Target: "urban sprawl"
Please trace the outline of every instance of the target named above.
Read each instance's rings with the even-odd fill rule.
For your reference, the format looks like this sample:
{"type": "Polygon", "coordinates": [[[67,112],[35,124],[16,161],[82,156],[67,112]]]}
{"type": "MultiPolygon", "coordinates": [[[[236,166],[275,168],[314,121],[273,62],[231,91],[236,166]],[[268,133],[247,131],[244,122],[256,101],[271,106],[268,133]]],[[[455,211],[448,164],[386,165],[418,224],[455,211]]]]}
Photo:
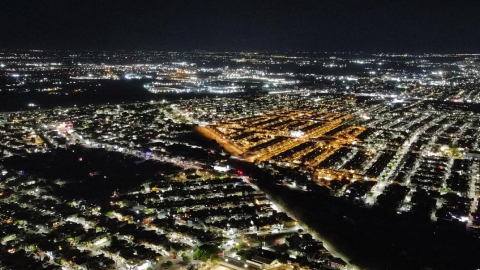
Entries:
{"type": "MultiPolygon", "coordinates": [[[[233,52],[137,52],[9,51],[0,51],[0,97],[6,104],[0,116],[0,265],[8,269],[255,269],[361,269],[364,263],[338,245],[327,229],[318,229],[306,215],[317,210],[292,207],[296,202],[289,194],[324,198],[325,203],[353,205],[362,211],[377,211],[393,220],[419,220],[440,234],[454,231],[476,241],[480,228],[480,141],[480,60],[478,55],[314,53],[296,52],[251,53],[233,52]],[[97,96],[104,91],[113,98],[100,103],[97,96]],[[16,109],[6,102],[6,97],[20,100],[16,109]],[[126,85],[136,90],[117,90],[126,85]]],[[[326,214],[317,218],[328,223],[338,219],[354,227],[366,218],[326,209],[326,214]]]]}

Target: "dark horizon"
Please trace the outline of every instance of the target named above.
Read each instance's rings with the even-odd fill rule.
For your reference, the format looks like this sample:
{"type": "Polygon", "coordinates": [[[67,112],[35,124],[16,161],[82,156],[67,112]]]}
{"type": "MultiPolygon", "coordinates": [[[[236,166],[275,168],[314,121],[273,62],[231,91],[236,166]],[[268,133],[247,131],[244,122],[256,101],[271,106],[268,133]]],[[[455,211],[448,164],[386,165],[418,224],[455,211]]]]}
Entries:
{"type": "Polygon", "coordinates": [[[287,51],[332,52],[337,51],[401,53],[478,53],[480,46],[480,23],[477,18],[480,10],[480,3],[458,3],[450,1],[397,1],[390,3],[375,0],[367,1],[344,0],[324,2],[310,0],[300,1],[236,1],[147,1],[76,1],[34,1],[21,0],[0,2],[0,22],[2,29],[0,36],[0,48],[13,49],[118,50],[190,51],[197,49],[209,51],[287,51]]]}

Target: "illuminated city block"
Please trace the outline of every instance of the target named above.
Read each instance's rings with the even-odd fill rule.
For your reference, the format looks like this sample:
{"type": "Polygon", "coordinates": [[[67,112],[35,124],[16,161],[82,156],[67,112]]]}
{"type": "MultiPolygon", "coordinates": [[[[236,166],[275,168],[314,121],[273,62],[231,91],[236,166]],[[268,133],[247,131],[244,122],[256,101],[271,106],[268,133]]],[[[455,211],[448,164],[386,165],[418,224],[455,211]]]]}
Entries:
{"type": "Polygon", "coordinates": [[[263,115],[220,122],[203,127],[197,127],[198,131],[205,136],[216,141],[227,151],[250,162],[259,162],[266,161],[289,167],[303,167],[315,173],[319,164],[342,147],[348,147],[358,141],[356,137],[364,131],[365,127],[347,125],[351,115],[344,113],[336,113],[326,110],[317,111],[307,110],[283,110],[268,113],[263,115]]]}

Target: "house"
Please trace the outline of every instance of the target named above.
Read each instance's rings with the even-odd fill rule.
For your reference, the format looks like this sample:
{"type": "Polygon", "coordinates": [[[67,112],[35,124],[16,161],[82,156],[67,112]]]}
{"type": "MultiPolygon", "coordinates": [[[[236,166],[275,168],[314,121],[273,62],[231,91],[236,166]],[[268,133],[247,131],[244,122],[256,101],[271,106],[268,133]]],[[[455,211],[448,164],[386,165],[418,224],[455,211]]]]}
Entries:
{"type": "Polygon", "coordinates": [[[302,238],[297,234],[292,235],[292,236],[285,239],[286,241],[286,245],[290,248],[292,249],[300,247],[301,242],[302,244],[302,238]]]}
{"type": "Polygon", "coordinates": [[[464,154],[466,158],[478,160],[480,160],[480,151],[469,151],[464,154]]]}
{"type": "Polygon", "coordinates": [[[257,254],[253,255],[251,259],[246,261],[247,264],[250,265],[255,268],[260,269],[267,269],[279,264],[278,259],[277,261],[278,254],[274,252],[266,250],[260,249],[257,254]]]}
{"type": "Polygon", "coordinates": [[[283,218],[282,219],[282,223],[284,227],[293,227],[297,225],[297,222],[291,218],[289,217],[285,217],[283,218]]]}

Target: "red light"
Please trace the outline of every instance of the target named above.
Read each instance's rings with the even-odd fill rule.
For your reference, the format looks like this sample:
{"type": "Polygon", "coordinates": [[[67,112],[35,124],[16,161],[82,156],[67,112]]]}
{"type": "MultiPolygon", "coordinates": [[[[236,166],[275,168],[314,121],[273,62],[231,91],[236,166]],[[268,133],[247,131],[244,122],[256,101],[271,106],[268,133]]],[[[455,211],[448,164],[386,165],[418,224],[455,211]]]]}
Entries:
{"type": "Polygon", "coordinates": [[[275,239],[275,242],[279,242],[279,239],[275,239]]]}
{"type": "Polygon", "coordinates": [[[243,175],[243,171],[239,170],[237,172],[238,174],[243,175]]]}
{"type": "Polygon", "coordinates": [[[221,257],[223,255],[220,253],[218,253],[218,256],[221,257]]]}
{"type": "Polygon", "coordinates": [[[149,135],[148,139],[150,140],[151,138],[149,135]]]}

